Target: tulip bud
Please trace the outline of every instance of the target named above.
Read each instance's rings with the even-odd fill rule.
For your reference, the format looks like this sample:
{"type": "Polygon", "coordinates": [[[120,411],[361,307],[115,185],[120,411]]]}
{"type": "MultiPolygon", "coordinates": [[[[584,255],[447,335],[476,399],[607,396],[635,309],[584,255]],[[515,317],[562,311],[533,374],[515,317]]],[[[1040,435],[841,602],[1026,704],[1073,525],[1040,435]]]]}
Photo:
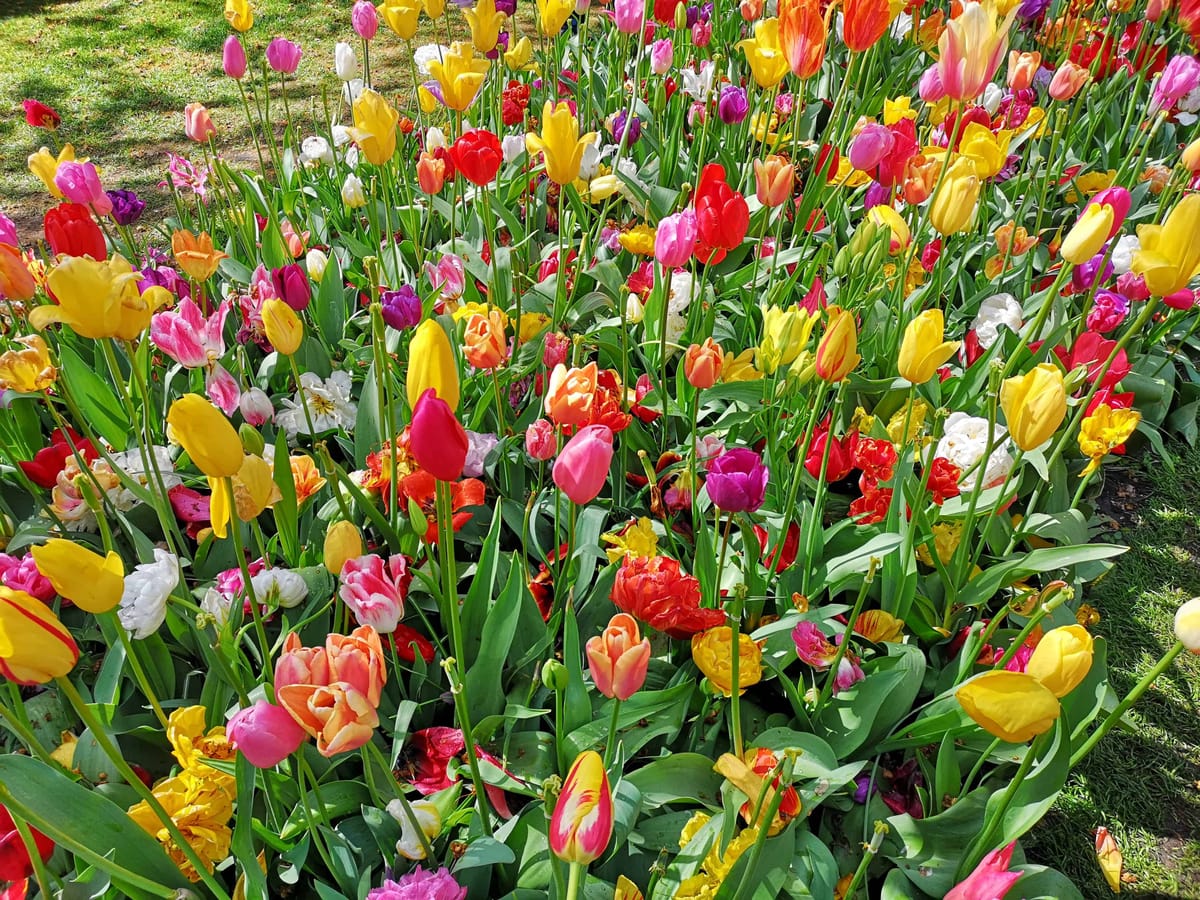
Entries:
{"type": "Polygon", "coordinates": [[[684,367],[687,380],[697,390],[711,388],[720,378],[723,360],[722,348],[711,338],[706,338],[702,344],[693,344],[687,348],[684,357],[684,367]]]}
{"type": "Polygon", "coordinates": [[[944,236],[966,230],[972,222],[980,192],[980,183],[974,161],[968,157],[959,157],[950,166],[929,210],[930,222],[937,231],[944,236]]]}
{"type": "Polygon", "coordinates": [[[1093,658],[1093,638],[1080,624],[1054,628],[1046,633],[1036,647],[1026,665],[1025,672],[1038,680],[1058,698],[1065,697],[1082,682],[1090,670],[1093,658]]]}
{"type": "Polygon", "coordinates": [[[315,248],[308,251],[305,261],[308,277],[315,283],[320,283],[323,278],[328,265],[328,256],[320,249],[315,248]]]}
{"type": "Polygon", "coordinates": [[[239,436],[225,415],[204,397],[194,393],[188,393],[173,402],[167,416],[172,435],[199,469],[206,475],[213,478],[223,478],[235,476],[242,466],[244,454],[239,436]]]}
{"type": "Polygon", "coordinates": [[[1041,64],[1041,52],[1020,52],[1012,49],[1009,54],[1007,78],[1008,87],[1013,91],[1024,90],[1030,88],[1041,64]]]}
{"type": "Polygon", "coordinates": [[[446,166],[444,160],[438,159],[432,156],[427,151],[422,151],[417,164],[417,175],[419,187],[423,193],[430,195],[439,193],[444,185],[446,166]]]}
{"type": "Polygon", "coordinates": [[[307,738],[307,733],[284,708],[272,704],[265,700],[258,700],[254,705],[240,710],[229,719],[226,729],[226,735],[233,746],[256,768],[271,768],[296,751],[307,738]]]}
{"type": "Polygon", "coordinates": [[[325,567],[335,576],[339,575],[348,560],[357,558],[363,555],[363,547],[361,535],[357,527],[346,520],[338,520],[330,525],[326,533],[323,546],[323,559],[325,567]]]}
{"type": "Polygon", "coordinates": [[[452,412],[457,410],[460,395],[457,363],[451,343],[440,323],[433,318],[424,320],[415,332],[409,350],[409,367],[406,383],[406,391],[409,404],[414,408],[426,390],[433,389],[438,397],[446,403],[452,412]]]}
{"type": "Polygon", "coordinates": [[[359,208],[366,205],[366,200],[363,183],[355,174],[351,173],[346,176],[341,189],[342,202],[349,208],[359,208]]]}
{"type": "Polygon", "coordinates": [[[591,674],[597,689],[604,696],[624,701],[640,690],[645,680],[651,652],[650,640],[641,637],[636,619],[624,612],[614,615],[601,635],[589,639],[585,648],[591,674]]]}
{"type": "Polygon", "coordinates": [[[1200,655],[1200,597],[1195,597],[1183,604],[1176,613],[1174,624],[1177,640],[1182,643],[1187,650],[1193,654],[1200,655]]]}
{"type": "Polygon", "coordinates": [[[591,502],[600,492],[608,476],[613,454],[613,432],[607,425],[589,425],[579,429],[562,450],[552,469],[552,476],[555,483],[572,502],[581,505],[591,502]]]}
{"type": "Polygon", "coordinates": [[[70,632],[46,604],[27,593],[0,584],[0,634],[3,638],[0,648],[0,675],[22,685],[42,684],[68,674],[78,661],[79,650],[70,632]]]}
{"type": "Polygon", "coordinates": [[[832,305],[827,310],[829,321],[824,334],[817,348],[815,363],[817,376],[828,383],[836,383],[844,380],[861,359],[856,350],[857,342],[857,334],[853,313],[832,305]]]}
{"type": "Polygon", "coordinates": [[[1200,174],[1200,138],[1197,138],[1185,147],[1181,155],[1181,163],[1186,170],[1193,175],[1200,174]]]}
{"type": "Polygon", "coordinates": [[[56,592],[87,612],[98,614],[111,610],[120,602],[124,587],[124,569],[122,559],[114,552],[110,551],[103,557],[75,542],[62,539],[51,539],[46,544],[30,548],[38,572],[48,579],[56,592]]]}
{"type": "Polygon", "coordinates": [[[569,682],[569,673],[565,665],[556,659],[547,659],[540,670],[540,678],[543,685],[546,689],[558,692],[565,690],[569,682]]]}
{"type": "Polygon", "coordinates": [[[952,357],[959,347],[960,342],[944,342],[944,317],[941,310],[926,310],[913,319],[905,329],[899,355],[898,366],[899,375],[914,384],[923,384],[935,375],[939,367],[952,357]]]}
{"type": "Polygon", "coordinates": [[[261,312],[264,329],[268,339],[276,351],[286,356],[292,356],[299,348],[303,339],[303,325],[298,315],[287,303],[277,298],[270,298],[263,303],[261,312]]]}
{"type": "Polygon", "coordinates": [[[589,864],[600,857],[608,846],[613,830],[614,806],[607,775],[600,755],[593,750],[585,750],[577,757],[568,774],[558,798],[551,818],[549,840],[551,850],[560,859],[567,863],[589,864]]]}
{"type": "Polygon", "coordinates": [[[244,449],[247,455],[261,456],[265,446],[265,441],[262,435],[253,426],[246,422],[239,426],[238,431],[244,449]]]}
{"type": "Polygon", "coordinates": [[[1114,212],[1112,207],[1106,204],[1087,205],[1075,224],[1063,240],[1060,250],[1060,254],[1064,260],[1077,265],[1083,264],[1099,253],[1108,238],[1110,230],[1114,222],[1114,212]]]}
{"type": "Polygon", "coordinates": [[[231,35],[226,39],[223,49],[223,67],[225,75],[231,78],[239,80],[244,77],[247,67],[247,61],[244,48],[240,40],[235,35],[231,35]]]}
{"type": "Polygon", "coordinates": [[[258,388],[251,388],[241,394],[239,401],[239,408],[243,417],[248,424],[257,427],[273,420],[274,410],[269,397],[265,392],[258,388]]]}
{"type": "Polygon", "coordinates": [[[1066,393],[1063,375],[1054,364],[1042,363],[1024,375],[1006,379],[1001,386],[1000,401],[1010,435],[1017,446],[1024,451],[1031,451],[1045,443],[1056,431],[1066,415],[1066,393]]]}
{"type": "Polygon", "coordinates": [[[410,449],[418,464],[436,478],[447,482],[456,480],[461,477],[469,449],[469,440],[464,429],[455,416],[449,405],[437,395],[434,389],[428,388],[420,397],[414,409],[410,430],[410,449]]]}
{"type": "Polygon", "coordinates": [[[1050,729],[1061,713],[1059,701],[1049,689],[1030,674],[994,669],[965,682],[956,692],[956,696],[969,716],[987,732],[1009,743],[1023,743],[1050,729]]]}

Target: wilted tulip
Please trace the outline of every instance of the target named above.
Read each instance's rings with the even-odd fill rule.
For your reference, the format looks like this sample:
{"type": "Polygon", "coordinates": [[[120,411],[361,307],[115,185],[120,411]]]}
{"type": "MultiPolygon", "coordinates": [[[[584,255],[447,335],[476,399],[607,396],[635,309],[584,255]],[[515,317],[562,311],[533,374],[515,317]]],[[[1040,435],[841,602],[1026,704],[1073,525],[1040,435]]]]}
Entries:
{"type": "Polygon", "coordinates": [[[1045,633],[1035,648],[1025,667],[1025,672],[1040,681],[1058,698],[1063,698],[1082,682],[1090,670],[1093,657],[1093,638],[1080,624],[1055,628],[1045,633]]]}
{"type": "Polygon", "coordinates": [[[590,638],[585,648],[591,674],[597,689],[604,696],[624,701],[640,690],[645,680],[651,652],[650,640],[641,637],[637,622],[633,617],[625,613],[614,615],[601,635],[590,638]]]}
{"type": "Polygon", "coordinates": [[[107,612],[117,606],[121,599],[124,588],[124,567],[120,556],[111,550],[103,557],[72,540],[52,539],[43,544],[30,549],[39,572],[50,581],[57,593],[85,611],[95,614],[107,612]]]}
{"type": "Polygon", "coordinates": [[[931,309],[918,314],[906,327],[900,349],[898,367],[899,374],[913,384],[923,384],[933,377],[941,366],[954,355],[960,345],[958,341],[944,341],[944,316],[941,310],[931,309]]]}
{"type": "Polygon", "coordinates": [[[593,750],[585,750],[577,757],[570,769],[553,811],[549,831],[550,848],[559,859],[569,863],[588,864],[600,857],[608,846],[613,830],[614,806],[607,775],[600,755],[593,750]]]}
{"type": "Polygon", "coordinates": [[[1063,375],[1057,367],[1049,363],[1042,363],[1024,375],[1006,379],[1001,386],[1000,402],[1012,441],[1023,451],[1032,451],[1046,442],[1058,429],[1066,415],[1066,393],[1063,375]]]}
{"type": "Polygon", "coordinates": [[[1009,743],[1023,743],[1051,728],[1061,713],[1059,701],[1049,689],[1029,674],[1004,670],[997,670],[984,673],[964,683],[956,692],[956,697],[970,717],[988,733],[1009,743]]]}
{"type": "Polygon", "coordinates": [[[228,721],[225,734],[234,747],[256,768],[272,768],[297,750],[307,738],[307,733],[284,708],[260,699],[252,706],[239,710],[228,721]]]}
{"type": "Polygon", "coordinates": [[[433,388],[428,388],[421,396],[414,408],[410,431],[410,449],[419,466],[441,481],[453,481],[461,477],[469,448],[469,442],[465,431],[450,407],[433,388]]]}
{"type": "Polygon", "coordinates": [[[552,470],[552,477],[557,487],[574,503],[581,505],[589,503],[599,494],[608,476],[613,454],[613,432],[607,425],[589,425],[580,429],[566,444],[556,460],[552,470]]]}

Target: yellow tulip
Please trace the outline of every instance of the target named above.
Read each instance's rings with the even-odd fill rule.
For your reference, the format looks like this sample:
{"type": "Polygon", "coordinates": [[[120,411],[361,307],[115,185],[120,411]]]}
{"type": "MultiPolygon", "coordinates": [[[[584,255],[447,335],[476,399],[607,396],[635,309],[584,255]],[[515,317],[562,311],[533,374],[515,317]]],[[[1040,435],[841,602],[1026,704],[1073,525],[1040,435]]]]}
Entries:
{"type": "Polygon", "coordinates": [[[50,581],[56,592],[87,612],[97,614],[106,612],[117,606],[121,599],[124,588],[124,568],[121,558],[112,550],[102,556],[73,541],[52,538],[46,544],[30,548],[37,570],[50,581]]]}
{"type": "Polygon", "coordinates": [[[253,24],[253,11],[248,0],[226,0],[224,16],[234,30],[243,33],[251,28],[253,24]]]}
{"type": "Polygon", "coordinates": [[[818,377],[829,383],[836,383],[845,379],[862,358],[857,352],[857,331],[853,313],[836,306],[830,306],[827,311],[829,319],[825,332],[818,345],[815,360],[815,371],[818,377]]]}
{"type": "Polygon", "coordinates": [[[532,58],[532,44],[527,36],[523,36],[504,53],[503,57],[506,65],[513,70],[523,70],[528,67],[532,58]]]}
{"type": "Polygon", "coordinates": [[[971,157],[960,156],[950,166],[929,210],[930,222],[937,231],[944,236],[966,230],[972,223],[980,191],[981,182],[978,176],[975,162],[971,157]]]}
{"type": "Polygon", "coordinates": [[[44,683],[69,673],[79,659],[79,649],[71,635],[48,606],[29,594],[0,585],[0,675],[20,684],[28,685],[44,683]]]}
{"type": "Polygon", "coordinates": [[[1113,207],[1108,204],[1093,203],[1086,207],[1082,214],[1063,240],[1060,250],[1062,258],[1076,265],[1082,264],[1098,254],[1109,237],[1115,220],[1113,207]]]}
{"type": "Polygon", "coordinates": [[[1113,409],[1109,404],[1100,404],[1092,413],[1083,419],[1077,440],[1081,452],[1090,459],[1089,463],[1081,473],[1081,476],[1089,474],[1099,467],[1104,457],[1114,449],[1129,440],[1136,430],[1141,420],[1141,414],[1134,409],[1113,409]]]}
{"type": "MultiPolygon", "coordinates": [[[[257,455],[245,455],[237,474],[231,479],[234,506],[238,518],[245,522],[251,521],[282,497],[274,479],[271,465],[257,455]]],[[[230,491],[221,479],[209,477],[209,486],[212,493],[210,505],[210,517],[213,533],[222,540],[226,537],[228,524],[231,518],[230,491]]]]}
{"type": "MultiPolygon", "coordinates": [[[[31,172],[42,180],[50,194],[57,199],[63,199],[63,194],[55,183],[55,178],[58,168],[62,163],[76,161],[75,151],[72,144],[66,143],[56,158],[45,146],[41,148],[36,152],[28,157],[28,166],[31,172]]],[[[85,159],[78,162],[86,162],[85,159]]]]}
{"type": "Polygon", "coordinates": [[[1064,697],[1082,682],[1090,670],[1093,658],[1093,637],[1081,626],[1077,624],[1055,628],[1045,634],[1035,648],[1026,665],[1025,672],[1038,680],[1058,698],[1064,697]]]}
{"type": "Polygon", "coordinates": [[[944,318],[942,310],[930,309],[919,314],[906,327],[900,349],[898,363],[899,374],[913,384],[923,384],[931,379],[937,371],[958,349],[960,341],[944,341],[944,318]]]}
{"type": "Polygon", "coordinates": [[[420,4],[414,0],[386,0],[377,7],[378,14],[395,34],[406,41],[411,39],[415,36],[419,22],[420,4]]]}
{"type": "Polygon", "coordinates": [[[907,247],[911,239],[910,231],[907,224],[897,211],[890,206],[880,204],[871,208],[867,215],[867,220],[882,228],[886,227],[890,232],[889,245],[889,253],[895,255],[907,247]]]}
{"type": "Polygon", "coordinates": [[[429,63],[430,72],[442,89],[443,101],[448,108],[458,111],[465,111],[474,99],[491,65],[486,58],[475,57],[472,44],[463,42],[454,42],[449,52],[445,54],[441,60],[434,60],[429,63]]]}
{"type": "Polygon", "coordinates": [[[963,130],[962,138],[959,145],[959,152],[965,157],[969,157],[975,162],[977,175],[982,179],[990,178],[1000,172],[1006,166],[1012,131],[1002,130],[996,135],[988,128],[977,122],[971,122],[963,130]]]}
{"type": "Polygon", "coordinates": [[[1060,426],[1067,413],[1065,383],[1061,371],[1051,363],[1042,363],[1024,375],[1006,379],[1000,389],[1000,404],[1004,413],[1009,433],[1015,443],[1021,450],[1031,451],[1045,443],[1060,426]]]}
{"type": "Polygon", "coordinates": [[[414,334],[409,351],[409,366],[406,383],[406,392],[410,407],[415,408],[417,402],[426,389],[433,388],[439,398],[446,402],[453,412],[457,410],[460,396],[458,366],[450,341],[441,325],[434,319],[430,318],[421,323],[414,334]]]}
{"type": "Polygon", "coordinates": [[[47,346],[41,337],[36,335],[30,335],[18,339],[17,342],[27,348],[22,350],[9,350],[0,355],[0,390],[9,390],[19,393],[33,393],[45,390],[55,382],[57,373],[50,359],[47,346]]]}
{"type": "Polygon", "coordinates": [[[205,281],[214,274],[221,260],[228,257],[226,253],[215,250],[211,236],[206,232],[202,232],[198,235],[183,229],[175,231],[172,236],[172,250],[177,262],[184,272],[197,281],[205,281]]]}
{"type": "Polygon", "coordinates": [[[791,364],[807,346],[818,317],[795,305],[786,309],[771,306],[763,310],[763,339],[754,352],[755,366],[762,374],[773,375],[779,366],[791,364]]]}
{"type": "Polygon", "coordinates": [[[994,670],[979,675],[958,688],[955,695],[968,715],[988,733],[1009,743],[1023,743],[1049,730],[1062,712],[1057,698],[1045,685],[1029,674],[1004,670],[994,670]]]}
{"type": "Polygon", "coordinates": [[[496,47],[501,30],[507,17],[505,13],[497,11],[495,0],[479,0],[474,8],[465,9],[463,13],[470,27],[474,48],[481,53],[489,53],[496,47]]]}
{"type": "Polygon", "coordinates": [[[580,137],[578,120],[567,103],[561,102],[557,104],[547,101],[543,108],[542,131],[541,136],[531,133],[526,135],[526,148],[531,156],[539,152],[543,154],[547,175],[555,184],[564,185],[574,182],[579,176],[584,149],[596,139],[596,133],[589,133],[580,137]]]}
{"type": "MultiPolygon", "coordinates": [[[[693,661],[714,687],[727,697],[732,696],[732,629],[727,626],[718,626],[692,636],[691,646],[693,661]]],[[[750,686],[758,683],[762,677],[762,649],[749,635],[739,632],[738,639],[739,668],[738,677],[738,689],[739,697],[750,686]]]]}
{"type": "Polygon", "coordinates": [[[537,0],[538,18],[539,27],[542,34],[551,37],[556,35],[560,32],[576,6],[575,0],[537,0]]]}
{"type": "Polygon", "coordinates": [[[423,7],[427,15],[434,20],[441,18],[444,14],[445,10],[445,0],[422,0],[423,7]]]}
{"type": "Polygon", "coordinates": [[[274,349],[283,355],[291,356],[298,350],[303,339],[304,331],[303,324],[296,312],[283,301],[277,298],[270,298],[263,303],[261,312],[264,329],[267,337],[274,349]]]}
{"type": "Polygon", "coordinates": [[[790,70],[789,62],[780,42],[778,18],[768,18],[758,23],[755,28],[754,38],[742,40],[736,45],[745,55],[756,82],[760,87],[770,89],[778,85],[790,70]]]}
{"type": "Polygon", "coordinates": [[[1182,290],[1195,275],[1200,274],[1200,240],[1196,239],[1200,231],[1200,194],[1193,193],[1186,196],[1175,206],[1162,225],[1139,225],[1137,231],[1140,241],[1140,249],[1133,257],[1132,270],[1143,277],[1152,296],[1167,296],[1182,290]]]}
{"type": "Polygon", "coordinates": [[[169,410],[167,420],[173,435],[200,471],[212,478],[232,477],[238,473],[243,463],[244,453],[239,436],[226,416],[206,398],[194,393],[188,393],[174,401],[169,410]]]}
{"type": "Polygon", "coordinates": [[[398,111],[387,102],[382,95],[370,89],[364,89],[353,104],[353,115],[354,125],[348,131],[368,161],[374,165],[382,165],[389,161],[396,151],[398,111]]]}
{"type": "Polygon", "coordinates": [[[39,331],[52,323],[66,324],[80,336],[95,339],[111,337],[132,341],[146,329],[155,310],[172,298],[164,288],[152,288],[140,295],[136,283],[143,276],[133,270],[123,257],[117,255],[106,261],[97,262],[85,257],[67,257],[48,275],[48,283],[59,304],[39,306],[29,313],[29,323],[39,331]]]}
{"type": "Polygon", "coordinates": [[[338,520],[330,525],[326,533],[323,546],[323,559],[325,567],[336,576],[340,574],[346,562],[363,555],[363,547],[361,535],[356,527],[347,520],[338,520]]]}

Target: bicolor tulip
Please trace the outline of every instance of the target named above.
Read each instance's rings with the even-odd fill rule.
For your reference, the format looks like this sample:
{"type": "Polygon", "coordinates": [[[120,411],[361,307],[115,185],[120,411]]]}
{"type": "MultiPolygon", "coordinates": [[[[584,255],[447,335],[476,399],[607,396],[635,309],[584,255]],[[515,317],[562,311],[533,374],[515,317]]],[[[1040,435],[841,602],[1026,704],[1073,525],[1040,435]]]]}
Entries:
{"type": "Polygon", "coordinates": [[[504,315],[501,311],[493,309],[487,315],[479,314],[472,315],[466,325],[463,342],[464,356],[469,364],[477,369],[490,370],[499,367],[507,357],[507,345],[504,315]]]}
{"type": "Polygon", "coordinates": [[[461,112],[470,106],[479,90],[490,65],[487,59],[476,57],[471,43],[455,41],[440,60],[434,60],[429,63],[429,71],[440,87],[443,101],[448,108],[461,112]]]}
{"type": "Polygon", "coordinates": [[[398,111],[388,103],[382,95],[371,89],[364,89],[353,104],[353,127],[347,130],[368,161],[374,165],[382,165],[391,159],[395,152],[397,137],[398,111]]]}
{"type": "Polygon", "coordinates": [[[1007,670],[993,670],[976,676],[959,687],[955,695],[969,716],[988,733],[1009,743],[1023,743],[1053,727],[1061,712],[1060,704],[1052,691],[1031,675],[1007,670]]]}
{"type": "Polygon", "coordinates": [[[531,156],[541,152],[544,158],[547,176],[552,181],[560,185],[570,184],[579,177],[584,151],[595,139],[597,134],[593,132],[580,136],[578,119],[568,104],[564,102],[554,103],[547,101],[543,109],[541,136],[530,133],[526,137],[526,148],[531,156]]]}
{"type": "Polygon", "coordinates": [[[1137,230],[1141,248],[1133,256],[1132,271],[1142,276],[1151,295],[1163,297],[1182,291],[1193,277],[1200,273],[1200,241],[1195,238],[1200,232],[1200,194],[1191,193],[1180,200],[1161,225],[1139,225],[1137,230]]]}
{"type": "Polygon", "coordinates": [[[1041,52],[1021,52],[1014,50],[1009,52],[1007,76],[1007,82],[1010,89],[1014,91],[1029,89],[1041,65],[1042,57],[1041,52]]]}
{"type": "Polygon", "coordinates": [[[273,297],[268,299],[262,304],[261,313],[263,325],[267,338],[276,351],[286,356],[294,355],[302,343],[304,332],[303,324],[296,312],[283,300],[273,297]]]}
{"type": "Polygon", "coordinates": [[[17,684],[28,685],[45,683],[69,673],[78,661],[79,650],[71,634],[47,605],[29,594],[0,585],[0,674],[17,684]]]}
{"type": "Polygon", "coordinates": [[[778,5],[779,41],[792,73],[801,80],[813,77],[820,69],[824,58],[828,27],[826,19],[821,15],[820,6],[817,0],[780,0],[778,5]]]}
{"type": "Polygon", "coordinates": [[[63,539],[52,539],[44,544],[30,548],[37,570],[49,580],[57,593],[85,611],[95,614],[107,612],[117,606],[121,599],[124,588],[124,567],[120,556],[110,550],[104,557],[75,542],[63,539]]]}
{"type": "Polygon", "coordinates": [[[597,859],[603,854],[611,839],[614,821],[614,804],[605,767],[599,754],[592,750],[587,750],[579,754],[570,769],[556,802],[549,827],[549,841],[552,852],[564,862],[587,865],[597,859]]]}
{"type": "Polygon", "coordinates": [[[891,206],[881,204],[871,207],[867,215],[867,220],[881,228],[886,228],[889,234],[889,253],[893,255],[898,254],[908,246],[911,240],[911,234],[907,224],[901,215],[891,206]]]}
{"type": "Polygon", "coordinates": [[[441,481],[456,481],[462,474],[469,448],[469,442],[465,430],[448,404],[439,397],[435,389],[429,387],[420,397],[414,408],[409,434],[410,451],[420,466],[441,481]]]}
{"type": "Polygon", "coordinates": [[[184,110],[184,135],[191,140],[202,143],[216,135],[216,129],[208,109],[200,102],[188,103],[184,110]]]}
{"type": "Polygon", "coordinates": [[[336,576],[340,575],[346,563],[363,555],[363,546],[361,533],[354,524],[346,520],[338,520],[328,525],[323,544],[323,562],[327,570],[336,576]]]}
{"type": "Polygon", "coordinates": [[[598,378],[597,364],[593,361],[580,368],[568,368],[562,363],[557,364],[551,373],[543,405],[546,415],[558,425],[579,426],[586,424],[590,419],[595,400],[598,378]]]}
{"type": "Polygon", "coordinates": [[[1196,138],[1184,148],[1181,153],[1180,160],[1181,164],[1188,172],[1194,176],[1200,174],[1200,138],[1196,138]]]}
{"type": "Polygon", "coordinates": [[[226,727],[226,736],[234,747],[256,768],[272,768],[297,750],[309,735],[284,708],[273,704],[261,698],[252,706],[241,709],[230,718],[226,727]]]}
{"type": "Polygon", "coordinates": [[[624,701],[640,690],[645,680],[651,653],[651,645],[648,638],[642,638],[636,619],[625,613],[618,613],[612,617],[608,625],[601,634],[588,639],[585,649],[591,674],[597,689],[603,696],[624,701]]]}
{"type": "Polygon", "coordinates": [[[409,347],[409,365],[406,382],[406,393],[410,405],[414,408],[421,397],[427,390],[433,389],[438,397],[446,403],[452,412],[457,410],[460,395],[458,367],[453,348],[445,331],[437,320],[430,318],[421,323],[417,328],[409,347]]]}
{"type": "Polygon", "coordinates": [[[395,34],[404,40],[411,40],[415,35],[419,25],[420,3],[415,0],[386,0],[377,7],[378,14],[395,34]]]}
{"type": "Polygon", "coordinates": [[[581,506],[590,502],[600,493],[608,476],[613,456],[613,430],[606,425],[597,424],[583,427],[576,432],[562,449],[552,468],[552,476],[556,486],[574,503],[581,506]]]}
{"type": "Polygon", "coordinates": [[[857,351],[857,332],[853,312],[832,305],[827,311],[829,320],[824,333],[817,347],[815,359],[815,371],[819,378],[830,383],[836,383],[844,380],[857,365],[861,358],[857,351]]]}
{"type": "Polygon", "coordinates": [[[80,336],[95,339],[115,337],[130,341],[146,330],[156,309],[170,300],[171,294],[159,286],[140,294],[136,282],[141,278],[120,255],[106,262],[96,262],[83,257],[66,257],[48,276],[48,286],[58,300],[58,305],[43,305],[32,310],[29,315],[29,323],[39,330],[54,322],[67,325],[80,336]]]}
{"type": "Polygon", "coordinates": [[[1060,699],[1066,696],[1080,684],[1090,671],[1093,658],[1093,638],[1082,625],[1069,625],[1055,628],[1045,633],[1035,648],[1026,665],[1025,672],[1038,680],[1060,699]]]}
{"type": "Polygon", "coordinates": [[[1089,69],[1070,60],[1065,60],[1057,69],[1051,79],[1048,89],[1049,96],[1056,101],[1065,102],[1071,100],[1078,93],[1091,77],[1089,69]]]}
{"type": "Polygon", "coordinates": [[[981,180],[978,175],[976,163],[971,157],[959,156],[951,165],[929,209],[930,222],[939,233],[946,236],[968,229],[973,221],[981,187],[981,180]]]}
{"type": "Polygon", "coordinates": [[[719,381],[723,362],[722,348],[711,338],[706,338],[703,343],[690,345],[684,353],[684,372],[688,383],[698,390],[710,388],[719,381]]]}
{"type": "Polygon", "coordinates": [[[403,615],[405,600],[413,577],[408,558],[401,554],[392,555],[386,561],[376,553],[346,560],[339,574],[340,585],[338,595],[354,614],[359,625],[369,625],[381,634],[394,633],[403,615]]]}
{"type": "Polygon", "coordinates": [[[756,197],[764,206],[777,207],[786,202],[792,195],[795,178],[794,165],[781,157],[771,154],[764,160],[754,159],[753,164],[756,182],[756,197]]]}
{"type": "Polygon", "coordinates": [[[206,398],[194,393],[184,395],[172,403],[167,418],[173,439],[180,444],[196,466],[209,478],[225,478],[235,476],[242,467],[245,455],[237,432],[224,414],[206,398]]]}
{"type": "Polygon", "coordinates": [[[253,26],[253,11],[248,0],[226,0],[224,14],[230,26],[236,31],[244,33],[253,26]]]}
{"type": "Polygon", "coordinates": [[[756,83],[763,88],[770,89],[778,85],[790,70],[788,58],[781,43],[779,19],[770,18],[759,22],[756,26],[753,39],[741,40],[736,46],[744,53],[756,83]]]}
{"type": "Polygon", "coordinates": [[[1031,451],[1042,445],[1057,431],[1067,413],[1065,384],[1062,372],[1052,363],[1042,363],[1024,375],[1007,378],[1000,387],[1000,402],[1011,438],[1021,450],[1031,451]]]}
{"type": "Polygon", "coordinates": [[[1195,597],[1181,605],[1174,618],[1174,628],[1177,640],[1191,653],[1200,655],[1200,597],[1195,597]]]}
{"type": "Polygon", "coordinates": [[[478,52],[486,54],[494,50],[498,42],[500,32],[507,18],[507,13],[497,11],[495,0],[479,0],[473,8],[469,7],[463,10],[463,15],[467,20],[471,33],[473,46],[478,52]]]}
{"type": "Polygon", "coordinates": [[[937,65],[941,83],[947,96],[958,101],[973,101],[981,94],[996,72],[1008,49],[1009,28],[1020,6],[1014,3],[1002,19],[993,0],[985,0],[981,3],[967,0],[960,15],[948,22],[938,41],[939,56],[937,65]]]}
{"type": "Polygon", "coordinates": [[[932,378],[940,367],[957,352],[960,341],[944,341],[944,315],[941,310],[931,309],[918,314],[906,327],[899,352],[898,367],[899,374],[913,384],[923,384],[932,378]]]}

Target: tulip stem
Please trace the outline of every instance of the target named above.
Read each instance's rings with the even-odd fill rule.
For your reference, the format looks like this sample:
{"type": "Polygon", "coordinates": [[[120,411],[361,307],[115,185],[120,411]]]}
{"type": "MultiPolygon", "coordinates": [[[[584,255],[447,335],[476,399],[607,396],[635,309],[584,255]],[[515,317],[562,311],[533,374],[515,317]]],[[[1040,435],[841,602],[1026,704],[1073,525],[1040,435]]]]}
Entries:
{"type": "Polygon", "coordinates": [[[572,862],[569,868],[568,882],[566,892],[566,900],[575,900],[578,896],[583,868],[583,864],[576,862],[572,862]]]}
{"type": "Polygon", "coordinates": [[[619,698],[613,697],[613,711],[610,720],[608,734],[603,761],[605,770],[607,770],[614,754],[615,744],[619,726],[619,715],[622,701],[619,698]]]}
{"type": "Polygon", "coordinates": [[[958,800],[962,800],[965,795],[969,792],[970,786],[979,774],[986,762],[999,746],[1002,741],[997,737],[992,742],[981,754],[979,758],[963,781],[960,791],[958,795],[958,800]]]}
{"type": "Polygon", "coordinates": [[[168,720],[149,682],[141,662],[137,657],[130,638],[117,613],[114,609],[110,614],[112,623],[115,625],[119,640],[125,652],[136,681],[165,732],[168,728],[168,720]]]}
{"type": "MultiPolygon", "coordinates": [[[[294,354],[289,354],[287,357],[301,402],[309,435],[311,441],[316,442],[316,432],[310,410],[308,401],[294,354]]],[[[380,422],[381,429],[384,423],[380,422]]]]}
{"type": "Polygon", "coordinates": [[[270,647],[249,570],[241,533],[241,521],[238,514],[232,478],[227,477],[222,480],[229,497],[230,520],[227,524],[243,582],[243,589],[251,607],[251,614],[262,657],[261,662],[264,682],[269,688],[273,683],[273,672],[271,666],[270,647]]]}
{"type": "Polygon", "coordinates": [[[968,847],[960,862],[955,879],[956,883],[966,877],[978,864],[981,859],[991,848],[993,837],[998,827],[1002,826],[1004,817],[1016,794],[1032,767],[1038,754],[1046,747],[1048,738],[1054,731],[1047,731],[1033,740],[1013,777],[1001,798],[998,808],[987,819],[979,835],[968,847]]]}
{"type": "Polygon", "coordinates": [[[1124,715],[1140,698],[1156,679],[1166,671],[1185,648],[1182,642],[1177,641],[1174,645],[1109,714],[1101,724],[1089,736],[1082,746],[1071,755],[1071,768],[1079,764],[1095,746],[1120,720],[1124,715]]]}
{"type": "Polygon", "coordinates": [[[107,732],[69,678],[60,676],[54,679],[60,690],[77,713],[100,747],[126,782],[150,808],[163,825],[171,840],[193,867],[200,878],[219,900],[231,900],[220,882],[209,869],[180,831],[177,825],[151,790],[132,770],[120,751],[113,743],[107,732]]]}

